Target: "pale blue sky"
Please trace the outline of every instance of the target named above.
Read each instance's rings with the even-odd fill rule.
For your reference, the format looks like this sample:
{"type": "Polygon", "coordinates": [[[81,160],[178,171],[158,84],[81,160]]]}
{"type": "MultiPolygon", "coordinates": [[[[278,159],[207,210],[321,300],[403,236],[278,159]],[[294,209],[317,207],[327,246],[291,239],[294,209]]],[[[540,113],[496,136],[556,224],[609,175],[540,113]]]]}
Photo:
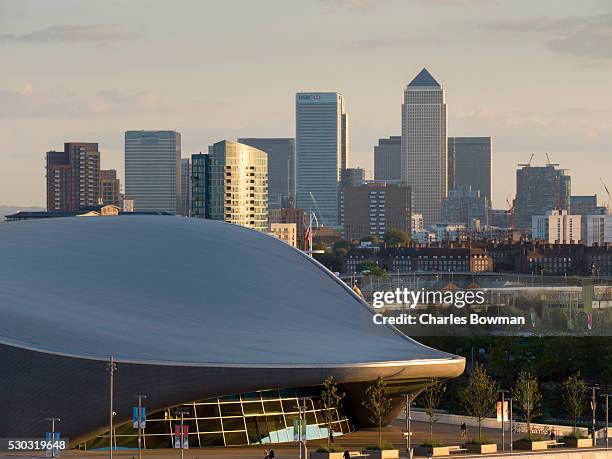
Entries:
{"type": "Polygon", "coordinates": [[[450,136],[494,136],[494,206],[505,207],[505,197],[514,193],[514,166],[536,152],[535,163],[543,163],[547,151],[552,160],[571,170],[574,194],[596,193],[603,198],[600,175],[612,186],[612,2],[606,0],[241,0],[155,1],[0,0],[0,204],[40,205],[44,203],[44,152],[62,147],[64,141],[99,141],[105,168],[123,169],[123,131],[130,129],[176,129],[183,134],[183,156],[206,149],[209,144],[224,138],[294,135],[294,93],[298,91],[338,91],[345,95],[351,135],[351,165],[373,169],[373,147],[379,137],[400,134],[400,111],[404,87],[422,67],[427,67],[447,91],[450,136]]]}

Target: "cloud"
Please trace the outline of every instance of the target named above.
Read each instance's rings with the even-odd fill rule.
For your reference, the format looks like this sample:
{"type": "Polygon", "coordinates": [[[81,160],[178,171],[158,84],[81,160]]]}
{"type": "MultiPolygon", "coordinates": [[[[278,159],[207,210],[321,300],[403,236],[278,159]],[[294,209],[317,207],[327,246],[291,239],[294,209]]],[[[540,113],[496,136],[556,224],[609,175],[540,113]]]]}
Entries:
{"type": "Polygon", "coordinates": [[[136,37],[135,33],[117,25],[91,24],[89,25],[66,25],[52,26],[35,31],[20,35],[7,33],[0,33],[0,43],[22,43],[33,44],[40,43],[44,44],[49,43],[60,42],[65,43],[69,42],[80,43],[106,43],[122,41],[136,37]]]}
{"type": "Polygon", "coordinates": [[[387,0],[319,0],[320,2],[344,8],[351,10],[361,11],[370,9],[375,6],[387,0]]]}
{"type": "Polygon", "coordinates": [[[414,38],[368,39],[352,41],[345,43],[348,48],[372,49],[416,45],[420,46],[429,45],[441,45],[447,42],[439,37],[426,37],[424,38],[414,38]]]}
{"type": "Polygon", "coordinates": [[[488,32],[495,31],[510,33],[515,35],[522,34],[540,34],[548,37],[544,44],[548,49],[556,53],[588,58],[604,59],[605,60],[612,59],[612,13],[587,17],[568,17],[562,18],[540,17],[532,17],[508,20],[504,20],[481,24],[481,28],[488,32]]]}

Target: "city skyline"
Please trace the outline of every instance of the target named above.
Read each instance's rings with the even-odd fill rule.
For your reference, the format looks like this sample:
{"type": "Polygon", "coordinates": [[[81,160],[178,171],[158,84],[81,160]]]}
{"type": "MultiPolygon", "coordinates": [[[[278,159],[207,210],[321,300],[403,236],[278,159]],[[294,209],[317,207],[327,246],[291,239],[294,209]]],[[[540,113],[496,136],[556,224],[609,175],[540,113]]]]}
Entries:
{"type": "Polygon", "coordinates": [[[495,147],[493,163],[493,203],[503,209],[506,196],[514,196],[514,175],[517,163],[524,163],[535,152],[534,165],[544,165],[546,152],[572,175],[572,194],[597,194],[603,200],[599,177],[612,169],[612,95],[606,90],[612,63],[610,28],[612,8],[608,2],[593,0],[584,3],[480,1],[424,1],[310,0],[289,6],[277,1],[184,3],[176,5],[149,2],[147,17],[139,15],[142,3],[96,5],[92,2],[58,1],[52,6],[31,2],[0,2],[0,43],[4,73],[0,86],[0,123],[4,148],[0,166],[0,203],[10,205],[45,205],[43,153],[67,141],[99,143],[103,169],[116,169],[124,183],[122,134],[128,130],[151,129],[176,130],[183,135],[183,157],[204,149],[218,140],[245,137],[295,137],[294,95],[302,91],[336,91],[343,94],[351,118],[350,167],[364,167],[373,178],[373,148],[379,139],[400,134],[402,89],[425,66],[447,90],[448,136],[492,136],[495,147]],[[229,16],[244,33],[229,38],[218,50],[208,46],[229,16]],[[170,51],[177,54],[171,65],[149,57],[170,51]],[[245,84],[241,70],[257,63],[258,70],[245,84]],[[194,71],[176,72],[176,59],[194,71]],[[169,35],[156,32],[171,23],[169,35]],[[316,23],[317,36],[308,33],[316,23]]]}

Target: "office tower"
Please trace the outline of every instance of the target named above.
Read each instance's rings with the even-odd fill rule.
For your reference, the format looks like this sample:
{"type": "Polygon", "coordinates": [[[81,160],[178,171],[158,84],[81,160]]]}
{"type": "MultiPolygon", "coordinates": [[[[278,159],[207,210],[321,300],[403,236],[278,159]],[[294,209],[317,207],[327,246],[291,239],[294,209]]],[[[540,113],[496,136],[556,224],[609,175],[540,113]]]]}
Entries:
{"type": "Polygon", "coordinates": [[[297,167],[297,206],[306,210],[315,212],[321,225],[335,227],[339,226],[339,188],[343,170],[348,162],[348,128],[343,95],[336,93],[297,93],[296,98],[296,145],[297,167]]]}
{"type": "Polygon", "coordinates": [[[209,193],[210,171],[209,167],[210,163],[210,158],[208,154],[199,153],[191,155],[191,216],[197,218],[210,218],[209,207],[209,193]]]}
{"type": "Polygon", "coordinates": [[[426,227],[439,222],[442,199],[447,196],[447,118],[445,98],[445,91],[425,68],[408,84],[405,90],[402,108],[401,171],[401,180],[412,188],[414,199],[414,211],[423,214],[424,223],[426,227]]]}
{"type": "Polygon", "coordinates": [[[117,176],[117,171],[113,169],[108,170],[100,170],[100,197],[102,205],[113,205],[119,207],[121,207],[122,202],[120,181],[117,176]]]}
{"type": "Polygon", "coordinates": [[[490,207],[491,205],[492,173],[492,144],[491,137],[448,137],[448,189],[450,190],[462,187],[470,187],[474,191],[479,190],[481,195],[487,199],[490,207]]]}
{"type": "Polygon", "coordinates": [[[534,215],[532,218],[532,238],[545,241],[549,243],[563,244],[578,243],[581,239],[581,216],[577,215],[569,215],[567,210],[548,210],[545,215],[534,215]]]}
{"type": "Polygon", "coordinates": [[[181,201],[180,214],[184,216],[190,216],[191,212],[191,206],[190,202],[191,196],[191,167],[190,158],[182,158],[181,163],[181,201]]]}
{"type": "Polygon", "coordinates": [[[47,211],[78,211],[84,208],[98,205],[100,197],[100,154],[97,143],[68,142],[64,144],[64,152],[50,151],[46,154],[47,203],[47,211]]]}
{"type": "Polygon", "coordinates": [[[468,186],[460,186],[456,189],[450,190],[448,196],[443,200],[441,214],[441,222],[448,223],[459,223],[471,228],[474,220],[478,220],[481,225],[488,225],[488,210],[490,206],[486,197],[482,196],[480,190],[474,190],[468,186]]]}
{"type": "Polygon", "coordinates": [[[238,142],[258,149],[267,153],[268,157],[268,209],[274,209],[295,207],[296,183],[296,163],[295,138],[239,138],[238,142]]]}
{"type": "Polygon", "coordinates": [[[557,169],[554,164],[541,167],[534,167],[527,165],[523,165],[516,171],[516,197],[514,205],[516,226],[520,229],[526,229],[531,228],[533,215],[545,215],[548,210],[568,210],[570,205],[571,185],[571,177],[562,169],[557,169]]]}
{"type": "Polygon", "coordinates": [[[379,139],[378,144],[374,148],[374,180],[397,181],[401,181],[401,136],[390,136],[392,137],[379,139]]]}
{"type": "Polygon", "coordinates": [[[210,218],[243,226],[265,232],[268,226],[267,189],[267,153],[244,144],[233,141],[223,140],[209,147],[210,163],[210,218]]]}
{"type": "Polygon", "coordinates": [[[605,246],[605,244],[612,244],[612,215],[590,215],[582,217],[586,222],[586,232],[583,236],[583,238],[586,242],[588,246],[592,246],[596,245],[601,246],[605,246]]]}
{"type": "Polygon", "coordinates": [[[569,208],[572,215],[580,215],[583,217],[581,221],[582,225],[581,231],[584,237],[587,233],[587,220],[586,216],[593,215],[605,215],[607,212],[606,208],[597,205],[597,194],[593,195],[579,196],[580,195],[570,196],[570,206],[569,208]]]}
{"type": "Polygon", "coordinates": [[[358,186],[362,185],[365,181],[365,169],[361,168],[348,168],[343,171],[341,182],[341,187],[350,186],[358,186]]]}
{"type": "Polygon", "coordinates": [[[304,210],[299,208],[284,208],[282,209],[269,209],[269,224],[271,225],[275,223],[291,223],[296,225],[297,248],[304,249],[304,240],[307,221],[307,218],[304,210]]]}
{"type": "Polygon", "coordinates": [[[134,201],[135,211],[146,211],[150,212],[161,211],[175,214],[179,212],[181,204],[181,134],[175,131],[142,131],[126,131],[125,136],[125,191],[134,201]]]}
{"type": "Polygon", "coordinates": [[[342,210],[341,214],[343,227],[343,238],[349,240],[358,240],[370,236],[383,237],[387,229],[398,229],[411,233],[411,189],[405,185],[391,184],[383,182],[371,182],[360,186],[343,188],[342,210]]]}

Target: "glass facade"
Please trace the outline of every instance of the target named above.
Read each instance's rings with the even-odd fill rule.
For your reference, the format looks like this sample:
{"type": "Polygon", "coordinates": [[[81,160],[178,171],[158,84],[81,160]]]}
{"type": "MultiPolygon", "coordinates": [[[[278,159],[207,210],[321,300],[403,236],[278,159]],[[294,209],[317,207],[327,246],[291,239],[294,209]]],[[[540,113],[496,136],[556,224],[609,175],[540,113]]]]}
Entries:
{"type": "MultiPolygon", "coordinates": [[[[299,418],[299,404],[303,404],[305,396],[307,425],[306,434],[308,440],[326,438],[328,434],[318,389],[292,389],[290,390],[268,390],[203,400],[183,405],[148,415],[145,432],[144,445],[148,448],[172,448],[175,427],[181,423],[174,413],[179,408],[188,411],[190,415],[184,415],[183,423],[189,426],[189,447],[225,446],[279,443],[294,441],[294,424],[299,418]]],[[[118,448],[137,448],[137,432],[131,422],[117,427],[114,440],[118,448]]],[[[334,412],[333,435],[340,435],[354,431],[352,424],[340,408],[334,412]]],[[[87,449],[108,448],[108,432],[87,443],[87,449]]]]}

